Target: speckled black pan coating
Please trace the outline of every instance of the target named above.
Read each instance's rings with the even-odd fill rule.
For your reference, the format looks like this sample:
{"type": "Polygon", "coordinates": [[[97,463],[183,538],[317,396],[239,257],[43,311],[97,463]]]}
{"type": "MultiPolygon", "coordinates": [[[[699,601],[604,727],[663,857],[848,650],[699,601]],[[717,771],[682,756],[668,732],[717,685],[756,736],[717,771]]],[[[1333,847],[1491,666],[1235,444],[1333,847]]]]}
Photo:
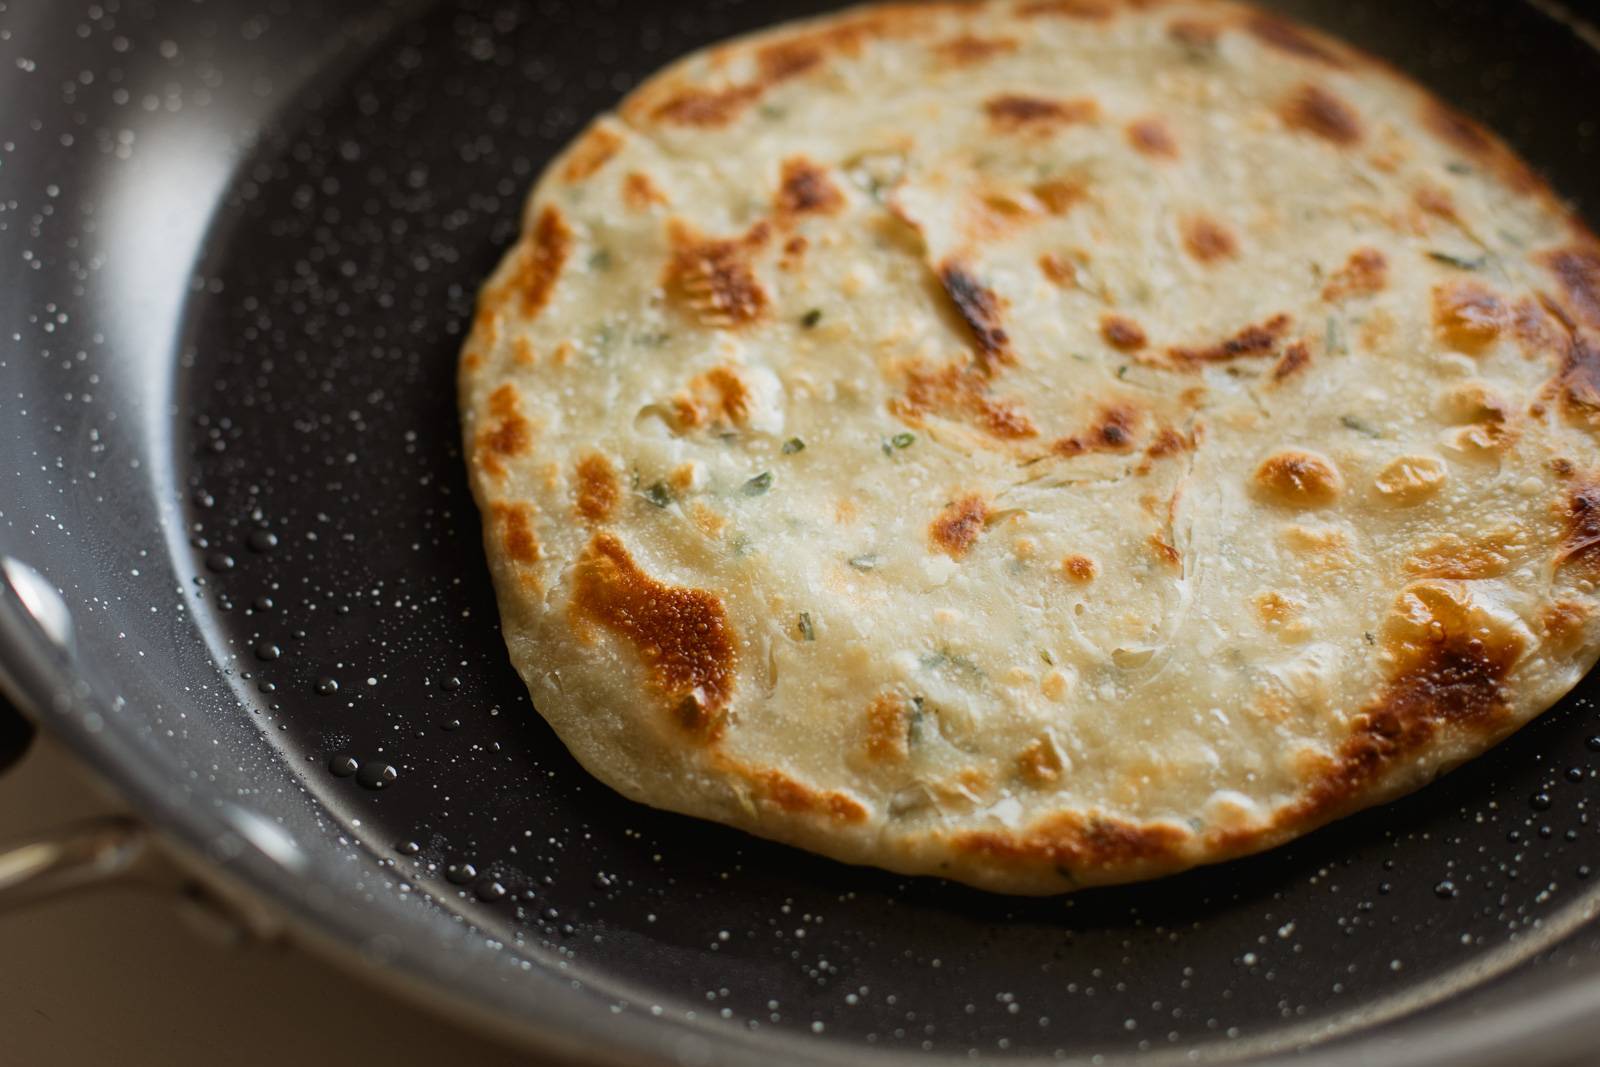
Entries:
{"type": "MultiPolygon", "coordinates": [[[[0,593],[0,680],[161,825],[343,946],[546,1042],[619,1063],[863,1062],[863,1049],[1004,1057],[1264,1054],[1343,1034],[1317,1052],[1337,1063],[1365,1048],[1384,1062],[1543,1062],[1590,1046],[1600,1024],[1600,930],[1579,923],[1599,897],[1600,759],[1593,681],[1501,748],[1435,787],[1269,855],[1151,885],[1028,904],[852,868],[626,803],[582,773],[531,709],[504,653],[456,442],[454,361],[476,288],[515,233],[523,190],[582,122],[673,55],[722,36],[827,5],[747,0],[397,4],[243,0],[167,3],[0,1],[0,555],[27,563],[61,591],[75,627],[67,643],[52,643],[0,593]]],[[[1565,193],[1600,209],[1595,99],[1600,56],[1548,16],[1510,0],[1299,2],[1277,5],[1391,59],[1503,133],[1565,193]]]]}

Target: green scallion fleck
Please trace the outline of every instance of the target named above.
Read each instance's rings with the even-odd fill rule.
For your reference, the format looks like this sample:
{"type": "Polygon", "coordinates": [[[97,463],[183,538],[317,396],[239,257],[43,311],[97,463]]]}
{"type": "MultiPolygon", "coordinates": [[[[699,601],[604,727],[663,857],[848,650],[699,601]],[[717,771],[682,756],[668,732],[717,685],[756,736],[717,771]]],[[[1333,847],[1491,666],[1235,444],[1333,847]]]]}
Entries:
{"type": "Polygon", "coordinates": [[[890,440],[890,442],[894,448],[902,450],[910,447],[915,443],[916,439],[915,435],[909,432],[902,432],[893,436],[890,440]]]}
{"type": "Polygon", "coordinates": [[[803,639],[808,642],[815,641],[816,637],[814,626],[809,613],[803,612],[799,614],[798,623],[798,629],[803,639]]]}
{"type": "Polygon", "coordinates": [[[1326,323],[1325,340],[1325,349],[1329,355],[1339,355],[1347,353],[1339,320],[1333,316],[1329,316],[1326,323]]]}
{"type": "Polygon", "coordinates": [[[864,572],[875,570],[882,563],[882,556],[868,553],[851,558],[848,562],[853,569],[864,572]]]}
{"type": "Polygon", "coordinates": [[[764,472],[747,481],[742,488],[743,494],[747,496],[758,496],[766,493],[771,487],[773,483],[773,475],[769,472],[764,472]]]}
{"type": "Polygon", "coordinates": [[[1487,256],[1482,256],[1472,259],[1457,256],[1439,251],[1428,251],[1428,256],[1437,262],[1465,271],[1480,271],[1487,265],[1487,256]]]}
{"type": "Polygon", "coordinates": [[[1451,173],[1464,176],[1473,174],[1473,168],[1464,162],[1458,161],[1452,161],[1446,165],[1446,169],[1451,173]]]}
{"type": "Polygon", "coordinates": [[[797,437],[787,440],[782,447],[782,453],[786,455],[793,455],[805,450],[806,446],[803,440],[797,437]]]}
{"type": "Polygon", "coordinates": [[[675,498],[671,488],[663,482],[656,482],[642,491],[646,500],[655,507],[665,509],[673,503],[675,498]]]}
{"type": "Polygon", "coordinates": [[[1368,437],[1376,439],[1382,436],[1381,432],[1369,423],[1357,416],[1351,415],[1345,415],[1340,418],[1341,424],[1347,428],[1368,437]]]}
{"type": "Polygon", "coordinates": [[[612,264],[612,255],[608,249],[601,248],[592,252],[588,258],[588,267],[591,271],[602,272],[608,270],[612,264]]]}
{"type": "Polygon", "coordinates": [[[808,330],[813,329],[820,323],[823,317],[823,312],[819,309],[814,308],[806,312],[800,319],[800,324],[803,328],[808,330]]]}

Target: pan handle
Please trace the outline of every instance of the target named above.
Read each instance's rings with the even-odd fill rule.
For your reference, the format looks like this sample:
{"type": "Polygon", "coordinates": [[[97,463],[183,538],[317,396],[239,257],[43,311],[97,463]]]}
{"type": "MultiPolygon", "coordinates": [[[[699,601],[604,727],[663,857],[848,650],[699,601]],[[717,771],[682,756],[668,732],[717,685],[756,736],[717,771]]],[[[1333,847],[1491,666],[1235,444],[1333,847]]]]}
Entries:
{"type": "Polygon", "coordinates": [[[35,733],[33,725],[0,696],[0,775],[18,762],[31,746],[35,733]]]}
{"type": "Polygon", "coordinates": [[[0,915],[40,901],[56,899],[71,891],[118,881],[133,873],[150,849],[148,831],[136,820],[123,816],[104,816],[84,821],[0,846],[0,915]]]}

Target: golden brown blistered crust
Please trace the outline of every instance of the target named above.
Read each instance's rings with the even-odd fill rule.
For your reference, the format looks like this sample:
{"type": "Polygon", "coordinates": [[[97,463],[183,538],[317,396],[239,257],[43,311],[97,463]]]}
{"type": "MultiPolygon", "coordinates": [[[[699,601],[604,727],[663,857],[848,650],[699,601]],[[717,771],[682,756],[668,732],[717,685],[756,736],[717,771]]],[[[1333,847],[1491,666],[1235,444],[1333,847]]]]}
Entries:
{"type": "Polygon", "coordinates": [[[509,289],[520,297],[520,310],[523,318],[535,319],[549,302],[557,282],[572,251],[574,235],[563,214],[555,206],[546,206],[538,217],[531,237],[525,237],[519,248],[516,266],[509,280],[509,289]]]}
{"type": "Polygon", "coordinates": [[[720,422],[743,426],[747,424],[751,413],[752,396],[744,381],[733,367],[717,366],[698,376],[690,383],[688,392],[675,397],[673,401],[673,424],[680,432],[699,428],[713,422],[720,422]]]}
{"type": "Polygon", "coordinates": [[[1052,452],[1059,456],[1070,457],[1092,452],[1123,453],[1133,451],[1135,431],[1143,415],[1139,410],[1126,403],[1106,405],[1099,410],[1093,425],[1088,431],[1061,438],[1052,444],[1052,452]]]}
{"type": "Polygon", "coordinates": [[[1322,507],[1334,502],[1343,492],[1344,482],[1337,467],[1329,459],[1313,453],[1292,450],[1278,453],[1265,459],[1253,476],[1253,486],[1259,495],[1273,503],[1300,508],[1322,507]]]}
{"type": "Polygon", "coordinates": [[[724,727],[723,711],[731,697],[734,682],[735,642],[721,599],[708,591],[668,586],[642,571],[621,541],[609,532],[593,535],[576,567],[570,608],[578,624],[596,624],[631,644],[648,671],[651,684],[663,696],[676,724],[692,736],[714,742],[724,727]]]}
{"type": "Polygon", "coordinates": [[[964,33],[934,46],[933,52],[946,63],[955,66],[968,66],[983,62],[998,56],[1015,52],[1020,44],[1014,37],[986,38],[964,33]]]}
{"type": "Polygon", "coordinates": [[[1037,436],[1037,429],[1018,401],[1011,399],[996,399],[988,394],[988,377],[979,366],[949,364],[936,370],[917,368],[909,371],[905,393],[890,402],[890,409],[896,416],[913,425],[921,425],[926,415],[936,415],[970,422],[995,439],[1009,441],[1022,440],[1037,436]]]}
{"type": "Polygon", "coordinates": [[[1169,355],[1182,366],[1265,356],[1275,353],[1279,342],[1292,325],[1289,315],[1280,313],[1259,324],[1251,324],[1232,336],[1212,345],[1201,348],[1177,347],[1169,349],[1169,355]]]}
{"type": "Polygon", "coordinates": [[[780,217],[792,218],[804,215],[830,215],[838,213],[845,205],[844,196],[828,177],[826,170],[802,156],[796,156],[785,161],[782,168],[780,187],[776,202],[776,211],[780,217]]]}
{"type": "Polygon", "coordinates": [[[1100,329],[1102,337],[1109,345],[1122,351],[1133,351],[1143,348],[1147,343],[1147,336],[1138,323],[1125,317],[1107,313],[1101,318],[1100,329]]]}
{"type": "Polygon", "coordinates": [[[1332,302],[1356,295],[1368,295],[1381,292],[1387,284],[1388,262],[1383,253],[1377,249],[1367,247],[1355,250],[1343,266],[1332,275],[1323,290],[1323,299],[1332,302]]]}
{"type": "Polygon", "coordinates": [[[521,412],[520,394],[515,385],[508,382],[496,388],[489,396],[488,413],[494,425],[478,432],[473,453],[473,460],[484,471],[496,477],[503,477],[506,472],[503,460],[526,454],[532,446],[533,432],[532,425],[521,412]]]}
{"type": "Polygon", "coordinates": [[[998,131],[1005,133],[1046,133],[1063,126],[1094,121],[1099,115],[1099,105],[1092,99],[1059,100],[1015,94],[1001,94],[986,100],[984,107],[992,126],[998,131]]]}
{"type": "Polygon", "coordinates": [[[1072,554],[1064,558],[1062,562],[1062,569],[1064,574],[1071,579],[1079,583],[1088,583],[1096,577],[1098,570],[1094,560],[1089,557],[1079,554],[1072,554]]]}
{"type": "Polygon", "coordinates": [[[1199,262],[1209,264],[1236,256],[1238,249],[1236,237],[1224,226],[1208,216],[1198,215],[1185,220],[1182,227],[1184,245],[1189,254],[1199,262]]]}
{"type": "Polygon", "coordinates": [[[1271,380],[1275,383],[1280,383],[1297,374],[1310,365],[1311,357],[1309,346],[1304,341],[1297,341],[1289,345],[1271,371],[1271,380]]]}
{"type": "Polygon", "coordinates": [[[1600,577],[1600,483],[1583,484],[1572,491],[1567,506],[1567,534],[1555,558],[1557,568],[1572,568],[1583,578],[1592,581],[1600,577]]]}
{"type": "Polygon", "coordinates": [[[687,224],[675,219],[669,225],[669,237],[673,250],[663,278],[663,286],[703,325],[719,328],[733,328],[749,324],[761,318],[769,304],[768,295],[753,271],[752,256],[766,244],[771,235],[771,225],[765,222],[756,223],[743,237],[729,239],[710,238],[700,234],[687,224]]]}
{"type": "Polygon", "coordinates": [[[910,710],[906,698],[897,692],[882,693],[869,704],[864,717],[865,727],[865,750],[868,760],[877,763],[903,762],[909,754],[909,736],[910,710]]]}
{"type": "Polygon", "coordinates": [[[654,206],[663,206],[669,204],[669,198],[646,173],[639,171],[629,172],[624,181],[623,190],[623,199],[627,206],[634,211],[644,211],[654,206]]]}
{"type": "Polygon", "coordinates": [[[605,456],[598,453],[590,453],[578,461],[576,468],[576,511],[581,518],[593,523],[604,523],[610,519],[619,500],[621,492],[616,473],[611,463],[605,456]]]}
{"type": "Polygon", "coordinates": [[[1511,321],[1510,309],[1496,294],[1483,284],[1468,280],[1456,280],[1440,284],[1434,289],[1432,298],[1434,324],[1442,340],[1458,350],[1471,354],[1479,353],[1498,338],[1511,321]]]}
{"type": "Polygon", "coordinates": [[[1574,331],[1568,335],[1561,365],[1560,379],[1563,407],[1569,417],[1588,424],[1600,421],[1600,343],[1591,335],[1583,331],[1574,331]]]}
{"type": "Polygon", "coordinates": [[[1003,866],[1027,867],[1042,864],[1053,866],[1067,882],[1086,874],[1101,870],[1131,869],[1146,864],[1154,865],[1178,852],[1187,839],[1187,831],[1178,827],[1155,824],[1138,825],[1106,815],[1084,815],[1074,812],[1062,812],[1043,817],[1021,832],[997,831],[974,831],[956,835],[950,843],[956,852],[980,857],[1003,866]]]}
{"type": "Polygon", "coordinates": [[[1146,117],[1133,121],[1127,128],[1127,136],[1130,144],[1143,155],[1156,159],[1174,159],[1179,155],[1176,141],[1166,123],[1160,117],[1146,117]]]}
{"type": "Polygon", "coordinates": [[[1317,85],[1308,83],[1299,87],[1281,106],[1280,115],[1288,127],[1308,133],[1340,147],[1349,147],[1361,142],[1363,130],[1360,118],[1350,105],[1330,91],[1317,85]]]}
{"type": "Polygon", "coordinates": [[[1001,321],[1001,299],[993,290],[986,287],[960,261],[948,260],[939,269],[940,282],[951,303],[971,332],[982,365],[988,368],[991,360],[1009,364],[1012,359],[1009,336],[1001,321]]]}
{"type": "Polygon", "coordinates": [[[1474,611],[1467,587],[1455,582],[1426,581],[1413,584],[1399,598],[1384,627],[1383,646],[1389,664],[1388,679],[1375,699],[1358,716],[1351,737],[1342,744],[1336,768],[1314,782],[1294,813],[1303,820],[1320,818],[1349,806],[1385,770],[1429,743],[1443,729],[1461,729],[1494,735],[1509,711],[1502,683],[1521,657],[1525,642],[1515,633],[1474,611]]]}
{"type": "Polygon", "coordinates": [[[605,166],[623,146],[623,138],[616,132],[604,126],[597,125],[591,127],[582,137],[569,154],[567,163],[562,174],[563,179],[570,183],[581,182],[592,176],[605,166]]]}
{"type": "Polygon", "coordinates": [[[530,506],[524,503],[493,503],[490,508],[501,545],[507,558],[520,565],[533,565],[541,559],[541,548],[533,531],[530,506]]]}
{"type": "Polygon", "coordinates": [[[1511,553],[1519,547],[1515,531],[1505,530],[1497,537],[1468,540],[1454,534],[1445,535],[1430,543],[1419,547],[1406,558],[1404,566],[1406,573],[1414,578],[1435,578],[1455,580],[1477,580],[1501,576],[1509,571],[1513,561],[1511,553]]]}
{"type": "Polygon", "coordinates": [[[1336,68],[1343,68],[1348,65],[1345,58],[1327,38],[1313,35],[1301,26],[1287,20],[1265,13],[1254,13],[1246,17],[1245,28],[1261,42],[1281,52],[1336,68]]]}
{"type": "Polygon", "coordinates": [[[1549,195],[1539,178],[1504,143],[1473,120],[1438,100],[1430,98],[1424,106],[1423,119],[1425,125],[1444,142],[1493,173],[1518,192],[1540,191],[1545,197],[1549,195]]]}
{"type": "Polygon", "coordinates": [[[930,537],[936,548],[955,559],[961,559],[974,546],[985,527],[989,516],[988,505],[982,497],[974,494],[963,497],[947,505],[929,528],[930,537]]]}
{"type": "Polygon", "coordinates": [[[1090,21],[1106,21],[1114,17],[1116,5],[1112,0],[1031,0],[1018,8],[1018,14],[1024,17],[1039,17],[1044,16],[1067,17],[1090,21]]]}
{"type": "Polygon", "coordinates": [[[1568,304],[1576,313],[1579,320],[1595,327],[1600,327],[1600,247],[1579,245],[1551,251],[1540,258],[1559,282],[1568,304]]]}
{"type": "Polygon", "coordinates": [[[718,753],[715,760],[719,768],[736,776],[746,782],[750,788],[752,802],[759,806],[770,806],[787,814],[815,816],[831,822],[847,825],[863,823],[870,813],[859,801],[842,792],[819,790],[776,769],[764,769],[748,767],[718,753]]]}

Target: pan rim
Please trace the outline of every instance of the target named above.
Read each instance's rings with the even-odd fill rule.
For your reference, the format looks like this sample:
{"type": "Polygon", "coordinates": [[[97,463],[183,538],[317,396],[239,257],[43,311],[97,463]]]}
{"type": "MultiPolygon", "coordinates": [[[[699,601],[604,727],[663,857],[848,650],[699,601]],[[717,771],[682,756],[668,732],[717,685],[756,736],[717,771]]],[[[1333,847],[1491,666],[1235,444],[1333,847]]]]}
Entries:
{"type": "MultiPolygon", "coordinates": [[[[98,692],[76,692],[64,703],[59,696],[65,663],[59,649],[43,638],[10,592],[0,596],[0,688],[170,840],[218,878],[240,888],[288,918],[297,940],[421,1000],[449,999],[452,1009],[537,1049],[582,1062],[672,1063],[683,1059],[664,1054],[661,1027],[679,1021],[630,1016],[589,1018],[602,1003],[591,993],[569,991],[561,981],[550,983],[560,996],[532,1011],[528,1003],[493,1006],[468,994],[461,975],[436,965],[425,953],[405,970],[361,963],[361,944],[372,935],[371,924],[361,922],[364,912],[342,896],[319,909],[294,884],[302,876],[251,850],[223,865],[201,859],[208,843],[230,828],[208,805],[178,803],[158,761],[118,729],[108,701],[98,692]],[[588,1037],[575,1034],[573,1024],[581,1019],[588,1037]],[[566,1003],[587,1011],[562,1012],[566,1003]],[[585,1050],[578,1040],[594,1041],[585,1050]]],[[[1576,982],[1556,997],[1519,996],[1465,1023],[1430,1022],[1421,1033],[1407,1035],[1410,1051],[1386,1055],[1381,1061],[1403,1067],[1433,1063],[1490,1064],[1515,1054],[1525,1057],[1534,1037],[1547,1045],[1556,1031],[1571,1039],[1561,1053],[1593,1046],[1583,1038],[1600,1034],[1600,1022],[1587,1022],[1600,1008],[1600,986],[1589,992],[1576,982]]],[[[856,1061],[860,1047],[765,1035],[755,1041],[733,1027],[677,1025],[677,1033],[713,1041],[702,1062],[709,1064],[750,1063],[788,1040],[790,1062],[823,1064],[856,1061]],[[840,1058],[812,1053],[836,1049],[840,1058]]],[[[1382,1032],[1349,1035],[1303,1054],[1296,1062],[1322,1067],[1363,1062],[1382,1032]]],[[[873,1063],[927,1062],[928,1057],[873,1050],[873,1063]]],[[[443,931],[418,911],[415,929],[437,935],[443,931]]],[[[1548,0],[1523,0],[1540,9],[1563,6],[1548,0]]]]}

